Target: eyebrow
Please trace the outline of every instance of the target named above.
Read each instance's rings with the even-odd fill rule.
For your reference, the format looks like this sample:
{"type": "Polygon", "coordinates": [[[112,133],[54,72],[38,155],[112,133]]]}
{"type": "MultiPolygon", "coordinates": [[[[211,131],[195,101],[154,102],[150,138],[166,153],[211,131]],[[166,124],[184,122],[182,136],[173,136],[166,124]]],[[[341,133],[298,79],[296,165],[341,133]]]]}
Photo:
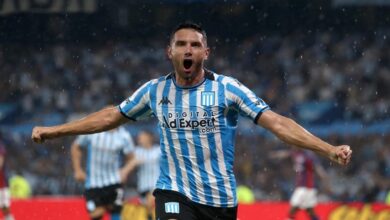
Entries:
{"type": "Polygon", "coordinates": [[[202,42],[200,41],[190,41],[182,40],[179,40],[175,41],[176,46],[178,44],[183,44],[188,42],[192,45],[202,45],[202,42]]]}

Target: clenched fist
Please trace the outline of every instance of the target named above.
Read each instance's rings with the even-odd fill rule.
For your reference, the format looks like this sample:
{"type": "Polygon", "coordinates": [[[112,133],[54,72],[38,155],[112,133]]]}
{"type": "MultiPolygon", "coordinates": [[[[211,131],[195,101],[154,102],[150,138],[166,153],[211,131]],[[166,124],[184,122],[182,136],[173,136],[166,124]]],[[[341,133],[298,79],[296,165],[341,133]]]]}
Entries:
{"type": "Polygon", "coordinates": [[[335,162],[336,162],[341,165],[346,165],[350,162],[352,154],[352,149],[351,151],[350,146],[346,145],[340,145],[342,146],[337,146],[333,152],[331,154],[330,159],[335,162]]]}
{"type": "Polygon", "coordinates": [[[47,139],[51,136],[49,136],[50,132],[50,128],[48,127],[40,127],[38,126],[33,128],[32,133],[31,139],[35,142],[38,143],[42,143],[47,139]]]}

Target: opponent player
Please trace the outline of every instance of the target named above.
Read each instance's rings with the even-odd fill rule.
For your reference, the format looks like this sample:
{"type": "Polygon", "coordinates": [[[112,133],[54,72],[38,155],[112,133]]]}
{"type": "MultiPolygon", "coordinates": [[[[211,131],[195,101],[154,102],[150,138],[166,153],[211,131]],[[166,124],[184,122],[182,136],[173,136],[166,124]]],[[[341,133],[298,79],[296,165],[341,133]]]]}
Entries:
{"type": "Polygon", "coordinates": [[[315,178],[316,173],[320,178],[326,187],[328,187],[327,175],[325,169],[321,166],[320,162],[316,156],[313,152],[295,148],[290,151],[280,150],[271,154],[271,158],[285,159],[286,158],[292,158],[295,172],[296,172],[296,187],[290,199],[290,208],[287,220],[291,220],[295,219],[296,214],[300,209],[306,211],[309,216],[311,220],[317,220],[319,219],[314,209],[317,204],[317,192],[315,178]]]}
{"type": "Polygon", "coordinates": [[[48,139],[71,135],[98,132],[111,129],[125,123],[130,120],[139,120],[155,116],[159,120],[160,143],[162,152],[160,174],[154,193],[156,200],[156,217],[161,220],[170,219],[202,220],[207,219],[237,219],[237,209],[236,186],[233,170],[235,131],[239,114],[246,116],[255,123],[269,130],[286,143],[314,151],[342,165],[349,164],[352,152],[349,146],[344,145],[336,147],[329,144],[316,137],[293,121],[272,111],[264,101],[256,96],[252,91],[236,80],[230,77],[218,74],[204,68],[204,63],[210,54],[205,31],[198,25],[191,23],[185,23],[178,26],[172,33],[169,45],[167,49],[167,54],[172,63],[174,71],[157,79],[153,79],[142,86],[130,97],[122,102],[117,108],[104,109],[79,120],[56,126],[48,127],[34,127],[31,138],[36,142],[40,143],[48,139]]]}
{"type": "Polygon", "coordinates": [[[124,193],[122,185],[127,179],[128,175],[131,170],[130,163],[133,157],[134,144],[130,134],[123,128],[109,130],[105,132],[88,135],[79,136],[73,143],[71,147],[71,156],[75,179],[85,183],[85,192],[86,206],[91,220],[101,220],[106,211],[111,214],[111,220],[119,220],[122,208],[123,199],[124,193]],[[82,148],[86,148],[86,171],[82,167],[82,148]],[[126,163],[120,167],[121,156],[124,155],[126,163]]]}

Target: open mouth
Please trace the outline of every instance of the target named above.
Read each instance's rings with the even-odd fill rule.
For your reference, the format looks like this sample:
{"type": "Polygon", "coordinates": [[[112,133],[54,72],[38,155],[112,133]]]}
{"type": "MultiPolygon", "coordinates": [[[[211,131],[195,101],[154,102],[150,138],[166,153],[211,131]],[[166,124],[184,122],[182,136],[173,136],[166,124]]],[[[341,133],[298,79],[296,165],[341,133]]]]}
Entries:
{"type": "Polygon", "coordinates": [[[192,65],[193,61],[190,59],[184,59],[183,64],[184,68],[188,70],[192,65]]]}

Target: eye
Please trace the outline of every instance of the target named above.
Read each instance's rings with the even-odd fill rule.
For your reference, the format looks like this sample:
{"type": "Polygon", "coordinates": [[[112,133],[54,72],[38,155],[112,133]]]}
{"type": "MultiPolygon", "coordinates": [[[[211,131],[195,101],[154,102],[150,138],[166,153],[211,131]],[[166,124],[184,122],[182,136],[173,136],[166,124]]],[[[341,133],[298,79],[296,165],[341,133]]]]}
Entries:
{"type": "Polygon", "coordinates": [[[190,44],[192,45],[190,46],[195,47],[201,47],[202,46],[200,42],[194,42],[190,44]]]}
{"type": "Polygon", "coordinates": [[[178,46],[184,46],[186,43],[187,42],[181,41],[176,41],[175,45],[178,46]]]}

